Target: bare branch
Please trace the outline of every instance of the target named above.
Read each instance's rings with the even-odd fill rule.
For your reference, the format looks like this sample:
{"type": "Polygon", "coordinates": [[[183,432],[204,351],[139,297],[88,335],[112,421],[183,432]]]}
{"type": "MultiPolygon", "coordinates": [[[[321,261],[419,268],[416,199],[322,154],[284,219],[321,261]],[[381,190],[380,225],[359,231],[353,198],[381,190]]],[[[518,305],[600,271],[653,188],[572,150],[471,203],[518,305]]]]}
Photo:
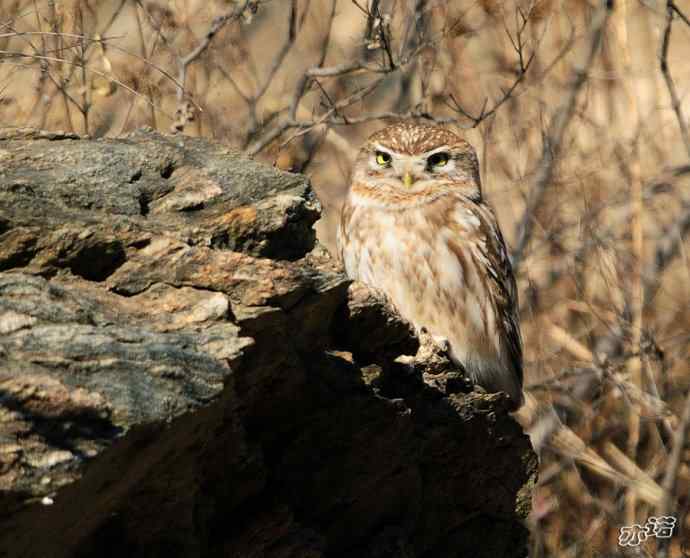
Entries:
{"type": "Polygon", "coordinates": [[[682,139],[689,157],[690,155],[690,134],[688,130],[688,126],[682,111],[680,98],[678,96],[670,71],[668,60],[668,53],[672,27],[674,16],[674,12],[680,14],[682,18],[686,18],[675,6],[674,1],[668,0],[666,10],[666,21],[661,48],[660,63],[660,68],[671,98],[672,107],[676,115],[682,139]]]}
{"type": "Polygon", "coordinates": [[[365,11],[367,15],[367,25],[365,33],[365,38],[370,41],[373,37],[373,27],[375,20],[376,14],[380,13],[379,12],[379,8],[380,0],[372,0],[371,5],[369,12],[365,11]]]}
{"type": "Polygon", "coordinates": [[[314,120],[288,120],[282,123],[278,127],[273,129],[265,136],[250,146],[245,152],[252,157],[258,153],[288,130],[295,128],[303,130],[314,128],[321,125],[338,126],[354,125],[379,120],[399,120],[418,119],[439,124],[452,124],[462,126],[458,119],[450,117],[436,117],[425,111],[411,110],[403,112],[386,111],[366,113],[362,113],[357,116],[343,116],[337,112],[346,106],[358,101],[364,90],[367,94],[376,89],[368,87],[354,95],[338,102],[330,109],[326,115],[314,120]]]}
{"type": "Polygon", "coordinates": [[[605,27],[613,7],[612,2],[603,1],[593,19],[587,53],[583,64],[575,67],[574,72],[574,78],[565,100],[556,112],[545,138],[542,157],[536,172],[533,186],[529,193],[525,209],[517,227],[515,236],[517,240],[512,255],[512,262],[516,273],[524,256],[525,250],[531,238],[537,209],[541,204],[545,193],[552,180],[556,164],[559,159],[565,132],[574,114],[577,97],[587,79],[589,71],[600,48],[605,27]]]}
{"type": "Polygon", "coordinates": [[[678,7],[675,3],[675,2],[671,0],[667,3],[671,8],[681,19],[686,25],[690,26],[690,20],[678,7]]]}
{"type": "Polygon", "coordinates": [[[232,21],[239,19],[249,5],[250,0],[244,0],[229,12],[221,16],[216,17],[209,28],[201,42],[190,52],[179,60],[178,64],[186,68],[190,64],[203,54],[210,45],[212,41],[219,31],[227,24],[232,21]]]}
{"type": "Polygon", "coordinates": [[[178,68],[177,105],[176,118],[171,130],[173,133],[180,132],[184,129],[185,124],[190,120],[191,109],[185,101],[185,86],[188,67],[196,60],[207,50],[214,38],[227,24],[240,18],[247,9],[250,8],[251,0],[242,0],[231,10],[225,14],[214,18],[211,25],[198,45],[185,56],[178,56],[177,63],[178,68]]]}
{"type": "Polygon", "coordinates": [[[473,122],[472,127],[476,127],[484,120],[495,114],[498,109],[513,96],[513,94],[516,89],[524,79],[529,68],[535,56],[536,50],[528,58],[515,81],[511,85],[494,104],[489,110],[485,110],[489,99],[485,99],[484,103],[480,112],[476,117],[472,115],[463,108],[452,94],[449,95],[450,103],[446,100],[443,101],[448,107],[469,119],[473,122]]]}
{"type": "MultiPolygon", "coordinates": [[[[44,56],[36,54],[27,54],[4,50],[0,50],[0,55],[6,55],[9,57],[28,58],[46,61],[58,62],[70,65],[77,68],[84,68],[86,72],[95,74],[96,75],[114,83],[136,96],[143,98],[150,105],[155,106],[155,104],[149,99],[123,82],[114,78],[107,74],[86,66],[79,61],[73,62],[66,59],[48,56],[44,56]]],[[[72,102],[78,105],[78,101],[72,100],[72,102]]],[[[155,107],[160,110],[160,107],[155,107]]]]}
{"type": "MultiPolygon", "coordinates": [[[[373,113],[353,118],[333,115],[332,111],[312,121],[297,121],[297,110],[311,80],[318,77],[337,77],[359,72],[386,75],[405,67],[409,64],[422,52],[424,48],[436,43],[438,39],[433,39],[419,45],[410,53],[400,58],[397,67],[381,66],[372,66],[362,59],[329,67],[322,67],[328,43],[324,42],[320,64],[307,69],[298,80],[289,106],[287,120],[253,143],[246,151],[248,155],[255,155],[286,131],[292,128],[307,128],[322,124],[329,124],[338,125],[359,123],[375,119],[420,117],[439,123],[453,123],[461,125],[456,118],[436,118],[411,110],[398,113],[393,112],[373,113]]],[[[343,106],[349,106],[351,97],[347,97],[343,106]]],[[[377,84],[382,83],[382,78],[378,78],[373,82],[377,84]]],[[[366,87],[367,93],[374,90],[366,87]]],[[[338,108],[342,108],[341,104],[337,103],[338,108]]]]}
{"type": "MultiPolygon", "coordinates": [[[[661,516],[669,516],[675,511],[676,505],[674,493],[676,489],[679,471],[690,426],[690,392],[687,393],[680,421],[674,434],[673,439],[673,443],[667,464],[662,486],[664,492],[664,496],[661,503],[657,508],[657,514],[661,516]]],[[[661,541],[659,547],[659,556],[665,558],[668,551],[668,541],[661,541]]]]}
{"type": "MultiPolygon", "coordinates": [[[[530,55],[526,57],[526,43],[523,37],[533,11],[534,4],[526,15],[518,5],[516,9],[516,30],[515,38],[506,25],[504,25],[505,32],[518,58],[517,63],[517,76],[508,88],[502,92],[501,97],[492,104],[491,109],[487,109],[488,98],[485,99],[478,115],[474,115],[464,108],[452,93],[443,102],[452,110],[462,115],[472,123],[470,127],[474,128],[496,113],[500,107],[513,97],[517,88],[524,80],[537,52],[537,47],[540,43],[543,36],[538,39],[533,47],[530,55]]],[[[561,51],[542,73],[542,77],[547,74],[554,65],[571,49],[573,42],[573,34],[571,29],[571,35],[561,51]]]]}
{"type": "Polygon", "coordinates": [[[297,0],[291,0],[290,7],[290,11],[288,25],[288,33],[285,41],[273,60],[266,78],[262,86],[258,88],[257,92],[254,97],[253,104],[257,104],[266,92],[273,80],[277,71],[282,65],[283,61],[293,45],[296,39],[298,30],[297,27],[297,0]]]}
{"type": "Polygon", "coordinates": [[[657,242],[654,254],[654,261],[648,265],[643,275],[644,279],[645,303],[649,303],[654,297],[659,287],[659,276],[675,258],[679,254],[681,246],[684,240],[690,233],[690,206],[686,206],[680,216],[657,242]]]}

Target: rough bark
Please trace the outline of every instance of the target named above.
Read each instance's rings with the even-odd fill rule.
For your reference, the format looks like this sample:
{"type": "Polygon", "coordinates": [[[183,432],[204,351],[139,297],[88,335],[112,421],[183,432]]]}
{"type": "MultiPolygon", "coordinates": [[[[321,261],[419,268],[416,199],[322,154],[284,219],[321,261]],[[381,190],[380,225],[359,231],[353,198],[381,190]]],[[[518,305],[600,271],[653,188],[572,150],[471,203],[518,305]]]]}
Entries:
{"type": "Polygon", "coordinates": [[[528,441],[507,411],[504,395],[473,392],[452,372],[395,357],[416,351],[418,343],[407,325],[373,294],[350,284],[316,241],[312,227],[320,212],[305,177],[269,169],[211,141],[141,131],[121,139],[93,140],[26,130],[11,130],[0,135],[0,557],[353,557],[525,557],[527,516],[537,463],[528,441]]]}

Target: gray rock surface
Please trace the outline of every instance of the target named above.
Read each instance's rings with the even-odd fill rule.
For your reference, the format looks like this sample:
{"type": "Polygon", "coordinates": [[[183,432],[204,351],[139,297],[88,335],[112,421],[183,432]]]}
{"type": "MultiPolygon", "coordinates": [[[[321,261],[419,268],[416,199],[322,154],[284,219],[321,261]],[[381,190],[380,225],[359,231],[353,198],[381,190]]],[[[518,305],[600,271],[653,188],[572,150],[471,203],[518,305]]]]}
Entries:
{"type": "Polygon", "coordinates": [[[420,345],[406,324],[373,293],[348,281],[315,239],[313,227],[320,209],[304,176],[283,173],[245,159],[226,147],[200,139],[162,136],[145,129],[122,139],[88,140],[71,135],[14,129],[0,133],[0,557],[372,557],[517,557],[526,555],[526,519],[537,463],[528,441],[507,411],[504,395],[472,392],[441,361],[400,359],[420,345]]]}

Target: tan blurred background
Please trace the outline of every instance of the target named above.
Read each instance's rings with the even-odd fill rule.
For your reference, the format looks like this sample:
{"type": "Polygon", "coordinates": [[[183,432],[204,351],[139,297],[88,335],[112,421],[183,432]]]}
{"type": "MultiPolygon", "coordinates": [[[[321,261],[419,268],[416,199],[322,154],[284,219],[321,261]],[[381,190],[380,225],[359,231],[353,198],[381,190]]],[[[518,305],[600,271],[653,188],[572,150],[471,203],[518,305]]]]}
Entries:
{"type": "Polygon", "coordinates": [[[619,1],[607,12],[605,3],[577,1],[409,0],[255,0],[251,1],[155,0],[0,0],[0,125],[73,131],[97,137],[122,135],[141,126],[218,139],[271,164],[310,176],[326,212],[317,229],[323,242],[332,248],[335,222],[355,151],[367,135],[387,122],[381,116],[433,118],[465,136],[479,151],[485,196],[496,209],[507,241],[514,248],[527,239],[518,264],[529,401],[524,421],[539,431],[542,411],[552,403],[569,433],[555,442],[545,432],[541,472],[531,520],[533,556],[690,556],[690,450],[678,446],[686,395],[690,384],[690,144],[683,126],[690,111],[690,20],[690,1],[619,1]],[[619,529],[663,512],[676,516],[679,529],[666,550],[662,539],[652,537],[638,547],[618,545],[619,529]]]}

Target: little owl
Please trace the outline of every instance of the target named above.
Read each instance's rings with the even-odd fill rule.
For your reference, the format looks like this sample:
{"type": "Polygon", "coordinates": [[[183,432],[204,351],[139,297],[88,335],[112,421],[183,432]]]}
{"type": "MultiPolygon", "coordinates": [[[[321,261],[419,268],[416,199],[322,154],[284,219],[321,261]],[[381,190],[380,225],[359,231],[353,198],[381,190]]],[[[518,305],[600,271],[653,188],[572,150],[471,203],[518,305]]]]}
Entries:
{"type": "Polygon", "coordinates": [[[522,352],[516,286],[505,244],[493,211],[482,198],[477,155],[468,143],[450,131],[434,126],[400,123],[388,127],[372,135],[358,153],[349,192],[342,210],[338,234],[338,248],[348,276],[382,292],[405,318],[420,332],[424,330],[447,347],[451,359],[463,368],[473,381],[490,391],[504,391],[510,396],[514,409],[522,403],[522,352]]]}

